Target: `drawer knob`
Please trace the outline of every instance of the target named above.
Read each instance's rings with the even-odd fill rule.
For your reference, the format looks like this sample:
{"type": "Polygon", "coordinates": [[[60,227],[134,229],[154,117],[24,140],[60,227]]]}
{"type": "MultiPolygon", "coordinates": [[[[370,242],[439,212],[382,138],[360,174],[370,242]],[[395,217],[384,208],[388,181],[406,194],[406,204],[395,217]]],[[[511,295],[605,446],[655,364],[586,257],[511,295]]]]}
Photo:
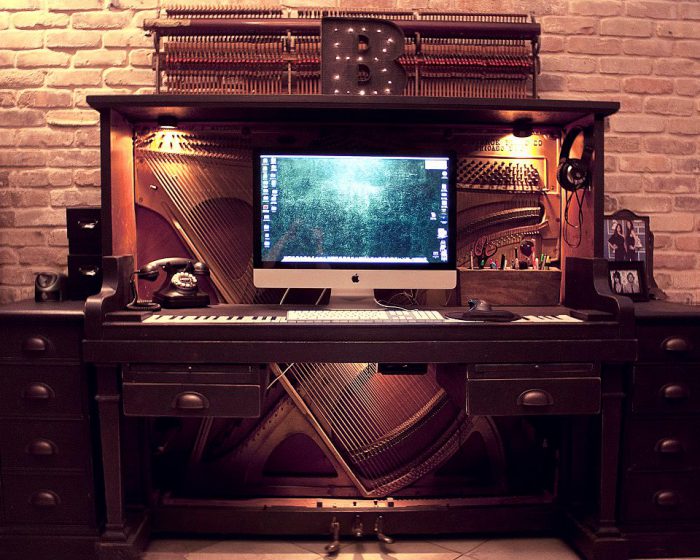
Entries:
{"type": "Polygon", "coordinates": [[[672,508],[678,506],[680,503],[680,496],[677,492],[670,490],[663,490],[656,492],[653,499],[655,504],[659,507],[666,508],[672,508]]]}
{"type": "Polygon", "coordinates": [[[680,454],[684,452],[684,447],[681,441],[673,438],[667,438],[658,440],[655,446],[655,451],[658,453],[671,455],[680,454]]]}
{"type": "Polygon", "coordinates": [[[661,388],[661,394],[664,399],[671,401],[679,401],[687,399],[689,396],[689,390],[685,385],[673,383],[665,385],[661,388]]]}
{"type": "Polygon", "coordinates": [[[88,220],[86,221],[82,220],[78,220],[77,224],[78,224],[79,229],[86,230],[94,230],[98,224],[100,220],[88,220]]]}
{"type": "Polygon", "coordinates": [[[38,401],[46,401],[52,399],[55,395],[55,394],[52,388],[46,384],[41,382],[35,382],[26,386],[22,393],[22,395],[25,400],[38,401]]]}
{"type": "Polygon", "coordinates": [[[554,399],[550,393],[541,389],[531,389],[523,392],[518,396],[517,403],[519,406],[528,407],[544,407],[554,405],[554,399]]]}
{"type": "Polygon", "coordinates": [[[46,353],[50,349],[50,345],[49,341],[45,338],[37,335],[38,336],[32,336],[24,339],[22,343],[22,349],[24,353],[31,354],[39,354],[46,353]]]}
{"type": "Polygon", "coordinates": [[[80,275],[87,277],[96,277],[100,270],[100,266],[89,266],[85,265],[87,266],[82,266],[78,267],[78,271],[80,275]]]}
{"type": "Polygon", "coordinates": [[[662,342],[662,349],[667,352],[674,353],[684,353],[690,351],[690,344],[687,339],[679,337],[669,337],[662,342]]]}
{"type": "Polygon", "coordinates": [[[25,450],[27,454],[35,456],[52,456],[58,454],[58,449],[55,443],[48,439],[38,438],[28,444],[25,450]]]}
{"type": "Polygon", "coordinates": [[[60,503],[60,498],[56,493],[50,490],[37,490],[30,497],[30,504],[38,508],[52,508],[58,506],[60,503]]]}
{"type": "Polygon", "coordinates": [[[176,396],[173,402],[172,407],[178,410],[203,410],[209,408],[209,400],[202,394],[195,392],[182,392],[176,396]]]}

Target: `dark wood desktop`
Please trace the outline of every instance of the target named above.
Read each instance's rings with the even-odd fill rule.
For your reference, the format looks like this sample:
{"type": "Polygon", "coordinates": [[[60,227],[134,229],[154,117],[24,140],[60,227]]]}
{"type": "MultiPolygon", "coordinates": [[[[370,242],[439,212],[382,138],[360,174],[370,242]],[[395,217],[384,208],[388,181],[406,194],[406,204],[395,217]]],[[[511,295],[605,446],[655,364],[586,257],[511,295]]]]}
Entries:
{"type": "MultiPolygon", "coordinates": [[[[635,303],[610,291],[603,255],[603,118],[616,110],[617,104],[534,100],[488,100],[206,97],[170,96],[90,97],[102,116],[102,158],[103,282],[101,292],[82,302],[47,304],[19,303],[0,310],[2,331],[12,333],[0,343],[2,398],[0,556],[15,559],[31,554],[37,558],[136,558],[151,534],[324,535],[338,522],[342,539],[356,532],[397,535],[486,533],[559,534],[589,560],[699,553],[700,549],[696,443],[700,311],[657,302],[635,303]],[[386,131],[389,138],[401,137],[409,125],[420,142],[450,144],[456,133],[477,126],[502,130],[527,118],[535,126],[560,131],[577,122],[593,126],[596,155],[591,194],[585,199],[579,246],[561,245],[562,282],[558,306],[506,307],[524,315],[574,315],[579,323],[466,323],[418,325],[277,325],[159,324],[145,321],[151,313],[128,310],[130,274],[146,259],[142,242],[150,232],[137,228],[134,137],[167,113],[192,126],[227,126],[246,136],[282,129],[281,142],[302,122],[310,139],[346,136],[357,142],[372,126],[386,131]],[[306,429],[306,440],[332,449],[335,434],[307,427],[317,411],[296,392],[284,397],[274,364],[354,364],[361,362],[417,367],[417,374],[396,376],[403,388],[436,382],[455,423],[484,436],[449,461],[435,462],[437,472],[415,475],[413,484],[376,495],[355,491],[342,453],[327,453],[311,470],[286,471],[272,457],[298,462],[298,456],[265,448],[265,434],[306,429]],[[259,471],[237,475],[236,455],[261,462],[259,471]],[[469,477],[448,468],[455,465],[472,465],[469,477]],[[249,439],[226,440],[244,428],[249,439]],[[476,456],[487,458],[476,467],[469,461],[476,456]],[[275,414],[288,419],[275,425],[275,414]]],[[[280,315],[286,308],[260,301],[170,312],[188,315],[280,315]]],[[[402,408],[406,394],[396,394],[382,406],[402,408]]],[[[432,415],[405,436],[410,437],[429,425],[432,415]]]]}

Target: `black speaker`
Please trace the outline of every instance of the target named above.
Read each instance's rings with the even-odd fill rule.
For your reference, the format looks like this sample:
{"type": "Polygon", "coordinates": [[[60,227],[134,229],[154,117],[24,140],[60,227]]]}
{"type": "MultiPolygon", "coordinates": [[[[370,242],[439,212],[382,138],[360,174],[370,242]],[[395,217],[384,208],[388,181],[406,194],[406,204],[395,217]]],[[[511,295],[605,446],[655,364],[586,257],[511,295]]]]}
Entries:
{"type": "Polygon", "coordinates": [[[35,279],[35,302],[61,301],[65,299],[66,280],[66,276],[62,274],[50,272],[39,272],[35,279]]]}
{"type": "Polygon", "coordinates": [[[566,135],[561,147],[559,164],[557,171],[557,179],[560,185],[564,190],[573,191],[586,188],[590,186],[591,178],[591,161],[594,149],[593,142],[593,131],[592,127],[577,127],[571,129],[566,135]],[[570,158],[570,151],[575,140],[583,132],[584,140],[584,147],[580,158],[570,158]]]}

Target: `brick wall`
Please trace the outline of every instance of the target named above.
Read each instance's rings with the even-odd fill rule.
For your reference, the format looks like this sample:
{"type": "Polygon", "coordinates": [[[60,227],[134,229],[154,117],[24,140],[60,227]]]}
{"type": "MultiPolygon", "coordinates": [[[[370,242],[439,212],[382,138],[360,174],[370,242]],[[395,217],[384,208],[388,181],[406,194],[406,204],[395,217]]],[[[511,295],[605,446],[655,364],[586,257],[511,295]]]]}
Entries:
{"type": "MultiPolygon", "coordinates": [[[[290,0],[285,6],[339,5],[349,7],[446,9],[479,12],[533,13],[543,28],[541,89],[542,97],[621,101],[621,112],[611,118],[606,143],[607,211],[625,208],[651,216],[651,226],[656,235],[655,264],[657,281],[673,300],[700,304],[700,149],[700,2],[675,0],[636,1],[616,0],[365,0],[290,0]]],[[[157,16],[158,0],[0,0],[0,303],[31,296],[34,273],[41,270],[65,270],[67,250],[64,207],[99,204],[98,114],[85,105],[85,95],[97,93],[151,92],[154,78],[151,68],[151,43],[140,28],[144,18],[157,16]]],[[[239,2],[240,6],[259,6],[259,1],[239,2]]]]}

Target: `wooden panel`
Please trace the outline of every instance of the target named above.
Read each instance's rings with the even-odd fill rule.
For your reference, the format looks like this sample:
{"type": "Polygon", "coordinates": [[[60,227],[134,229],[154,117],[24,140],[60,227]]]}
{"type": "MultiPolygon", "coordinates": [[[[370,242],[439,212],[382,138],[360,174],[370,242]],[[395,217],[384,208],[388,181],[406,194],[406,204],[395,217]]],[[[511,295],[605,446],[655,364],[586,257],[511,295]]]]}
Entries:
{"type": "Polygon", "coordinates": [[[590,414],[599,413],[601,399],[599,378],[555,378],[553,379],[488,379],[468,380],[467,385],[467,413],[474,415],[490,415],[494,416],[511,415],[590,414]]]}
{"type": "Polygon", "coordinates": [[[51,421],[7,421],[0,432],[0,448],[2,452],[2,468],[74,468],[85,469],[90,463],[89,447],[85,445],[89,437],[86,427],[82,421],[60,421],[55,419],[51,421]]]}
{"type": "Polygon", "coordinates": [[[80,355],[81,333],[76,329],[68,329],[63,326],[49,324],[45,321],[41,322],[38,321],[28,327],[22,328],[12,327],[6,324],[6,328],[3,333],[0,348],[0,358],[16,359],[31,362],[39,362],[43,360],[78,360],[80,355]]]}
{"type": "Polygon", "coordinates": [[[621,516],[623,522],[642,521],[655,521],[662,522],[674,520],[696,519],[700,514],[700,487],[697,483],[697,475],[693,473],[635,473],[628,474],[624,483],[624,495],[621,516]]]}
{"type": "Polygon", "coordinates": [[[700,414],[700,364],[674,365],[666,365],[658,364],[654,365],[635,366],[634,370],[633,407],[634,412],[669,414],[700,414]]]}
{"type": "Polygon", "coordinates": [[[47,365],[40,367],[12,365],[8,365],[3,368],[3,386],[0,392],[0,413],[4,416],[76,416],[81,414],[82,408],[81,370],[79,366],[47,365]]]}
{"type": "Polygon", "coordinates": [[[646,326],[638,328],[638,335],[640,340],[639,349],[639,355],[640,361],[662,361],[666,362],[681,361],[700,361],[700,328],[687,325],[679,325],[677,321],[646,326]]]}
{"type": "Polygon", "coordinates": [[[700,431],[700,423],[696,420],[689,420],[646,418],[632,418],[626,430],[626,438],[629,455],[627,464],[629,469],[638,470],[674,470],[690,469],[700,464],[700,442],[697,436],[700,431]]]}
{"type": "Polygon", "coordinates": [[[469,299],[474,298],[483,299],[494,305],[557,305],[559,302],[561,274],[560,270],[477,270],[459,269],[459,278],[461,305],[467,306],[469,299]]]}
{"type": "Polygon", "coordinates": [[[124,383],[123,388],[123,409],[125,415],[146,416],[156,416],[219,417],[240,418],[255,417],[260,416],[262,392],[260,385],[175,384],[124,383]]]}

